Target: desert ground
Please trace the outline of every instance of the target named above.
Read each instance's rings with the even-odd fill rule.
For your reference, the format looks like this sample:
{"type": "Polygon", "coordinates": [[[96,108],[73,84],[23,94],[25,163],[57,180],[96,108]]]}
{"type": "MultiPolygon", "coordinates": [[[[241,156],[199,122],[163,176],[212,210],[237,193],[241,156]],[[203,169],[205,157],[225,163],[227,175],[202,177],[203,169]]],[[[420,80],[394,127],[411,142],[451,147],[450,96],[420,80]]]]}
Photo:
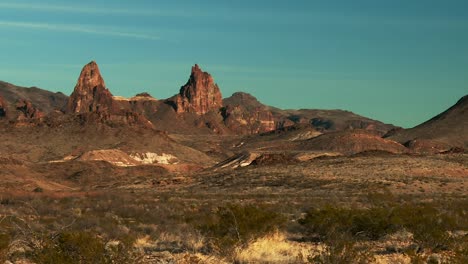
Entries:
{"type": "Polygon", "coordinates": [[[93,263],[424,263],[467,263],[468,225],[467,219],[468,197],[468,154],[415,155],[369,152],[349,156],[319,156],[305,161],[285,160],[285,153],[272,153],[257,164],[237,168],[214,166],[194,171],[171,170],[170,166],[117,167],[104,161],[70,161],[58,163],[25,164],[2,158],[2,176],[8,174],[5,169],[30,173],[2,181],[0,216],[1,259],[7,263],[93,263]]]}

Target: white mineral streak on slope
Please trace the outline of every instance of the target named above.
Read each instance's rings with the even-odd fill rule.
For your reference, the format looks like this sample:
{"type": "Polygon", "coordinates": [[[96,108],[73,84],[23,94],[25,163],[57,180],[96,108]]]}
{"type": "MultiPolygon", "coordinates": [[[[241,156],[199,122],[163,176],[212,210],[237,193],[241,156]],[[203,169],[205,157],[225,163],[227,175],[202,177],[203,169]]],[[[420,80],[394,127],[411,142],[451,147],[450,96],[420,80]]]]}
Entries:
{"type": "Polygon", "coordinates": [[[130,157],[137,161],[142,163],[145,164],[152,164],[156,163],[163,164],[176,164],[179,162],[177,158],[177,157],[174,156],[170,154],[163,153],[160,155],[156,153],[148,152],[144,153],[138,153],[130,154],[130,157]]]}
{"type": "Polygon", "coordinates": [[[87,161],[105,161],[114,165],[122,167],[127,167],[139,165],[138,161],[136,161],[126,153],[120,150],[114,149],[107,150],[95,150],[86,152],[79,157],[78,160],[87,161]]]}
{"type": "Polygon", "coordinates": [[[178,164],[179,162],[178,158],[174,155],[163,153],[160,155],[156,153],[149,152],[143,153],[134,153],[129,155],[121,150],[115,149],[108,149],[106,150],[94,150],[86,152],[79,156],[73,156],[71,155],[67,156],[61,160],[57,160],[49,161],[49,163],[56,163],[65,162],[73,160],[88,161],[104,161],[119,167],[129,167],[141,165],[162,164],[168,165],[169,164],[178,164]]]}

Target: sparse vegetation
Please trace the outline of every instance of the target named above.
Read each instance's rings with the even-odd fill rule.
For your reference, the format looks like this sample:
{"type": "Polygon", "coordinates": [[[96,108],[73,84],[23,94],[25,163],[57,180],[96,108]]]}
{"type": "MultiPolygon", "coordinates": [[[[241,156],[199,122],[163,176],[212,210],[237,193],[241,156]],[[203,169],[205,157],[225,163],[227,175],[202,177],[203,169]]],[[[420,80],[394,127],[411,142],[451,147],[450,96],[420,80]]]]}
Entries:
{"type": "Polygon", "coordinates": [[[214,214],[207,215],[198,220],[197,226],[208,239],[209,242],[215,246],[215,250],[223,254],[233,254],[235,247],[244,247],[254,240],[267,235],[280,228],[285,224],[285,217],[280,214],[261,206],[248,205],[244,206],[232,204],[217,208],[214,214]]]}
{"type": "MultiPolygon", "coordinates": [[[[47,190],[15,194],[3,194],[0,198],[0,260],[16,261],[25,259],[34,260],[38,263],[74,263],[75,259],[97,263],[141,263],[169,261],[181,263],[364,263],[396,255],[414,263],[438,260],[448,263],[466,263],[468,219],[467,215],[468,201],[465,194],[452,188],[457,183],[464,191],[463,178],[414,175],[406,177],[393,173],[402,171],[385,164],[386,171],[358,177],[353,167],[383,166],[385,160],[355,157],[351,164],[348,159],[339,157],[318,160],[310,164],[305,163],[282,166],[258,166],[227,171],[203,173],[192,177],[192,181],[166,186],[151,185],[140,189],[132,186],[113,188],[101,187],[102,180],[89,177],[90,192],[53,193],[47,190]],[[419,188],[419,184],[430,186],[425,193],[413,192],[419,188]],[[447,184],[443,188],[438,186],[442,179],[447,184]]],[[[147,176],[138,176],[126,182],[171,181],[171,176],[147,176]]]]}

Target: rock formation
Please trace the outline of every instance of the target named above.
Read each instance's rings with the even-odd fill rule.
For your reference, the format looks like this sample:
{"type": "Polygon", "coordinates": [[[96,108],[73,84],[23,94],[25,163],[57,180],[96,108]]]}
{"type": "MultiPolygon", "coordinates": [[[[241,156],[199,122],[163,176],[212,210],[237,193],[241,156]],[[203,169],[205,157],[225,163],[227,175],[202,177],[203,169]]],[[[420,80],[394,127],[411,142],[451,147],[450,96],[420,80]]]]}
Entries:
{"type": "Polygon", "coordinates": [[[0,96],[0,118],[2,118],[6,117],[7,110],[6,109],[6,105],[4,101],[3,97],[0,96]]]}
{"type": "Polygon", "coordinates": [[[100,123],[112,126],[117,126],[121,125],[130,126],[137,126],[149,128],[154,128],[153,124],[143,115],[132,110],[128,99],[122,100],[118,97],[114,97],[106,87],[105,83],[98,66],[95,61],[93,61],[84,66],[78,79],[78,81],[73,92],[69,98],[66,108],[66,113],[79,114],[80,124],[100,123]]]}
{"type": "Polygon", "coordinates": [[[112,110],[113,104],[113,100],[112,95],[106,87],[98,66],[95,61],[86,64],[82,70],[75,88],[68,101],[66,111],[68,113],[78,113],[97,112],[109,110],[112,110]]]}
{"type": "Polygon", "coordinates": [[[205,114],[212,110],[219,110],[222,106],[222,96],[219,88],[210,74],[201,70],[197,64],[191,68],[192,69],[190,77],[186,85],[182,86],[179,93],[175,99],[175,108],[178,113],[184,113],[186,112],[195,113],[199,115],[205,114]]]}
{"type": "Polygon", "coordinates": [[[0,81],[0,95],[3,100],[3,107],[6,112],[6,117],[11,120],[16,119],[17,115],[15,110],[17,102],[24,100],[29,102],[37,108],[41,110],[44,114],[48,114],[56,110],[62,109],[66,104],[68,100],[68,96],[67,96],[62,93],[58,92],[52,92],[35,87],[31,87],[29,88],[17,86],[9,83],[0,81]]]}
{"type": "Polygon", "coordinates": [[[268,132],[275,130],[277,127],[277,123],[272,113],[267,106],[262,104],[253,96],[247,93],[237,92],[225,100],[225,106],[223,112],[224,123],[228,128],[237,133],[248,134],[254,134],[268,132]]]}
{"type": "Polygon", "coordinates": [[[46,115],[45,114],[33,106],[32,102],[31,102],[27,100],[19,100],[16,104],[16,109],[19,113],[17,120],[18,121],[25,121],[33,119],[38,119],[42,118],[46,115]]]}
{"type": "Polygon", "coordinates": [[[240,105],[235,106],[231,105],[227,105],[224,109],[223,113],[225,125],[230,129],[238,133],[255,134],[273,131],[276,129],[276,123],[273,116],[271,112],[267,110],[259,108],[249,110],[244,107],[240,105]]]}

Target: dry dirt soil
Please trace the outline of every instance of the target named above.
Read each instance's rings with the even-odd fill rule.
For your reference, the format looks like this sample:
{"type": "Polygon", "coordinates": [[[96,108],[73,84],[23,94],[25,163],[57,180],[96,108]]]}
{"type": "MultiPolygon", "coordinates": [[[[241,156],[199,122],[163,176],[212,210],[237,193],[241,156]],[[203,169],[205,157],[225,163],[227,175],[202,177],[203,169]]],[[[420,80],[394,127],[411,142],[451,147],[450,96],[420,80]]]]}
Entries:
{"type": "MultiPolygon", "coordinates": [[[[440,215],[447,213],[457,222],[455,230],[447,230],[461,235],[461,245],[466,245],[466,210],[468,203],[468,154],[432,155],[419,155],[376,153],[363,153],[352,156],[321,157],[305,161],[268,159],[264,162],[234,169],[214,167],[197,170],[155,166],[117,167],[105,162],[72,161],[56,163],[27,163],[5,157],[1,158],[0,185],[0,220],[1,258],[15,263],[48,263],[60,257],[49,252],[60,252],[61,243],[66,243],[67,234],[73,238],[71,247],[80,248],[79,241],[88,235],[98,238],[104,249],[121,244],[125,253],[115,262],[154,263],[255,263],[259,262],[270,263],[343,263],[322,256],[327,249],[334,255],[346,257],[346,251],[335,252],[326,238],[309,240],[307,228],[300,223],[311,209],[336,208],[360,209],[396,207],[405,204],[414,206],[414,214],[423,205],[431,205],[436,212],[427,218],[436,225],[440,215]],[[219,242],[239,227],[234,224],[216,239],[210,237],[207,227],[223,226],[214,220],[222,208],[251,206],[280,215],[285,221],[264,233],[254,228],[252,232],[258,236],[240,233],[250,241],[240,240],[227,252],[219,242]],[[323,260],[313,259],[317,255],[321,255],[323,260]]],[[[420,258],[425,261],[449,259],[456,250],[455,246],[438,248],[424,243],[405,233],[407,229],[402,229],[374,239],[352,238],[352,252],[372,252],[371,257],[363,262],[378,263],[409,263],[420,258]]],[[[269,218],[256,219],[256,213],[247,213],[251,217],[268,225],[269,218]]],[[[92,255],[93,249],[85,249],[83,254],[92,255]]],[[[450,261],[463,261],[467,258],[455,258],[450,261]]],[[[355,256],[350,261],[363,261],[355,256]]],[[[466,250],[460,255],[465,257],[466,250]]]]}

